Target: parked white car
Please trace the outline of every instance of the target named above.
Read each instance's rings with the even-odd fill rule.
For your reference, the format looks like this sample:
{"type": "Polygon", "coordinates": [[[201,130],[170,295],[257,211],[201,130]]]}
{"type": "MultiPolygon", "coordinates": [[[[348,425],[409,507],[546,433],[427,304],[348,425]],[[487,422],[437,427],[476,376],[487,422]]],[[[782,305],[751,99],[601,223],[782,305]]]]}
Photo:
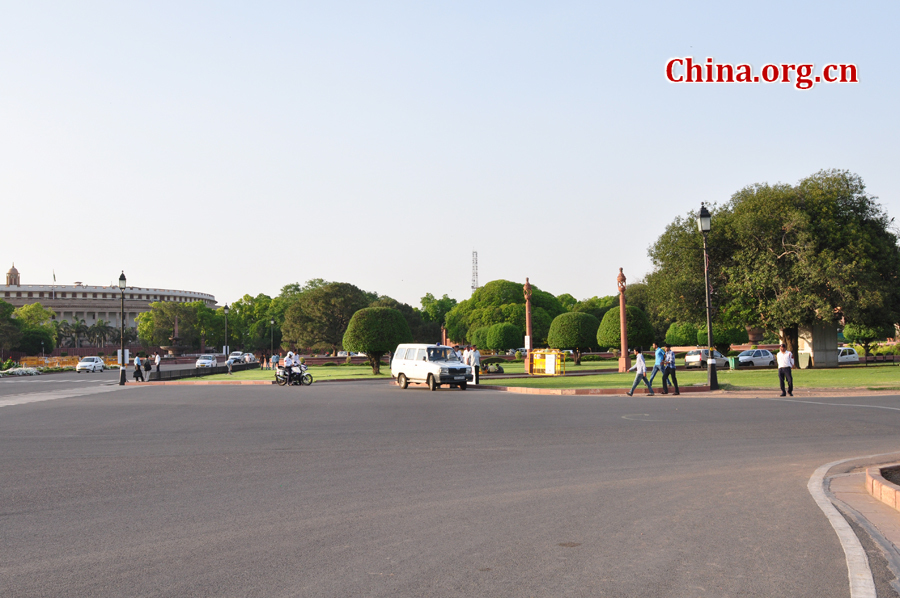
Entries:
{"type": "MultiPolygon", "coordinates": [[[[685,359],[685,368],[698,367],[704,369],[708,367],[707,364],[709,357],[709,349],[696,349],[687,352],[685,359]]],[[[718,350],[713,350],[713,357],[717,368],[725,368],[728,364],[727,360],[718,350]]]]}
{"type": "Polygon", "coordinates": [[[217,360],[216,356],[208,354],[204,354],[199,357],[195,363],[195,368],[209,368],[217,366],[217,360]]]}
{"type": "Polygon", "coordinates": [[[105,368],[105,363],[100,357],[90,356],[89,357],[85,357],[76,365],[76,373],[79,373],[83,371],[94,372],[103,372],[105,368]]]}
{"type": "Polygon", "coordinates": [[[845,347],[840,349],[838,359],[839,364],[850,363],[859,363],[860,360],[857,351],[853,348],[845,347]]]}
{"type": "Polygon", "coordinates": [[[738,363],[739,367],[763,367],[774,366],[776,362],[776,358],[770,351],[757,349],[755,350],[748,350],[741,352],[738,356],[738,363]]]}
{"type": "Polygon", "coordinates": [[[458,387],[464,391],[467,387],[467,382],[473,380],[472,368],[459,361],[454,350],[450,347],[442,345],[416,344],[400,344],[394,353],[391,363],[391,374],[396,380],[401,389],[406,389],[409,383],[427,384],[430,390],[435,390],[443,384],[447,384],[451,388],[458,387]]]}

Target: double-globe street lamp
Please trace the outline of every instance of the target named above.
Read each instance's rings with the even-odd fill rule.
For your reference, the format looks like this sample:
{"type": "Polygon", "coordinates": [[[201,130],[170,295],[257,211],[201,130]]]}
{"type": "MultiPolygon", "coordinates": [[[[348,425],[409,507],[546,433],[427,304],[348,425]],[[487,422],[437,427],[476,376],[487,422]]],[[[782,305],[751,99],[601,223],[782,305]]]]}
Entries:
{"type": "Polygon", "coordinates": [[[716,361],[714,352],[713,337],[713,331],[711,323],[710,296],[709,273],[709,260],[707,242],[707,236],[711,228],[711,216],[704,204],[701,204],[701,209],[697,219],[698,227],[703,237],[704,269],[706,297],[706,309],[708,345],[708,356],[707,360],[708,374],[708,384],[711,390],[719,390],[718,380],[717,382],[716,361]]]}
{"type": "Polygon", "coordinates": [[[118,284],[121,294],[121,305],[120,322],[121,326],[120,337],[120,370],[119,385],[125,385],[126,381],[126,368],[127,366],[125,354],[125,346],[124,333],[125,323],[124,300],[124,291],[126,287],[126,278],[123,270],[118,280],[118,284]]]}

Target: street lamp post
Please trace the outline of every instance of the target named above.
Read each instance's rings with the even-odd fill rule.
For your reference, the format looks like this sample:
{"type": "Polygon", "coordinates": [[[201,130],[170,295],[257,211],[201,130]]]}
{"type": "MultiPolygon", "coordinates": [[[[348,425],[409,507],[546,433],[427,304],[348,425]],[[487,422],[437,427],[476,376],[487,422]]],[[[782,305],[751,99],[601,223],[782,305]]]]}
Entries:
{"type": "Polygon", "coordinates": [[[713,335],[713,331],[711,323],[711,301],[709,279],[709,261],[707,241],[707,236],[711,228],[711,216],[705,205],[701,204],[701,208],[697,220],[699,229],[703,236],[704,270],[706,298],[706,308],[708,351],[707,368],[708,366],[708,384],[711,390],[719,390],[716,368],[716,362],[714,354],[713,335]]]}
{"type": "Polygon", "coordinates": [[[229,353],[227,329],[227,317],[229,310],[228,304],[226,303],[223,310],[225,317],[225,344],[224,351],[227,358],[229,353]]]}
{"type": "Polygon", "coordinates": [[[126,278],[123,270],[118,280],[118,285],[120,289],[121,296],[120,331],[120,351],[121,353],[119,385],[125,385],[126,381],[126,367],[124,331],[125,323],[124,300],[124,291],[126,287],[126,278]]]}
{"type": "Polygon", "coordinates": [[[274,323],[275,323],[274,319],[270,319],[270,357],[274,352],[274,323]]]}

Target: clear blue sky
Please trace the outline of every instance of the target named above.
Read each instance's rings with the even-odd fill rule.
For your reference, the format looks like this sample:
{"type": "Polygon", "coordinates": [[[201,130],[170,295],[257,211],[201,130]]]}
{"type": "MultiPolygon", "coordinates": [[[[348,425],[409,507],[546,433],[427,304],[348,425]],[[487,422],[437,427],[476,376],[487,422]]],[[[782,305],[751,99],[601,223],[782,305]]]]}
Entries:
{"type": "Polygon", "coordinates": [[[4,2],[0,8],[0,190],[2,201],[1,261],[16,263],[25,283],[49,282],[54,268],[59,281],[108,284],[124,269],[130,284],[212,292],[221,303],[312,278],[344,281],[416,305],[425,292],[468,298],[473,248],[479,251],[481,283],[498,278],[531,282],[553,294],[570,293],[579,298],[613,293],[619,266],[633,282],[650,270],[647,250],[672,219],[756,182],[794,182],[825,167],[857,172],[893,216],[900,215],[898,39],[898,2],[610,3],[584,2],[179,2],[4,2]],[[856,63],[860,82],[853,85],[820,85],[803,92],[788,84],[678,85],[664,79],[667,59],[684,56],[760,67],[767,63],[856,63]]]}

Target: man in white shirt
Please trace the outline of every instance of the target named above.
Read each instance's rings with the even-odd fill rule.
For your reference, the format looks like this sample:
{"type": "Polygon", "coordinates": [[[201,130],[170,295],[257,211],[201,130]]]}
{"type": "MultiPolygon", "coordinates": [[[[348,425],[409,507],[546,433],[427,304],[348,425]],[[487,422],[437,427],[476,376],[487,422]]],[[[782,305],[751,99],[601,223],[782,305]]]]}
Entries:
{"type": "Polygon", "coordinates": [[[474,382],[476,385],[479,384],[480,372],[481,359],[481,355],[478,350],[477,345],[473,345],[469,357],[473,370],[474,382]]]}
{"type": "Polygon", "coordinates": [[[142,369],[142,365],[140,357],[136,355],[133,362],[135,367],[134,378],[136,382],[139,378],[142,383],[144,380],[142,369]]]}
{"type": "Polygon", "coordinates": [[[284,367],[284,371],[288,378],[288,385],[290,385],[292,380],[293,372],[294,359],[294,355],[290,350],[285,357],[283,363],[284,367]]]}
{"type": "Polygon", "coordinates": [[[469,359],[470,353],[470,348],[467,344],[463,349],[461,356],[461,360],[464,364],[469,365],[470,365],[469,359]]]}
{"type": "Polygon", "coordinates": [[[156,368],[157,376],[157,380],[161,380],[160,373],[160,368],[161,358],[158,352],[156,353],[155,354],[154,361],[156,368]]]}
{"type": "Polygon", "coordinates": [[[776,354],[781,392],[781,397],[785,397],[785,379],[788,383],[787,390],[787,395],[792,396],[793,387],[792,374],[792,369],[795,365],[793,356],[791,352],[786,350],[786,344],[780,344],[780,351],[776,354]]]}
{"type": "Polygon", "coordinates": [[[631,367],[628,371],[636,370],[636,374],[633,385],[630,392],[625,393],[629,396],[632,396],[640,381],[643,381],[647,386],[650,396],[655,396],[653,390],[646,376],[646,364],[640,347],[634,349],[636,360],[635,365],[631,367]]]}

